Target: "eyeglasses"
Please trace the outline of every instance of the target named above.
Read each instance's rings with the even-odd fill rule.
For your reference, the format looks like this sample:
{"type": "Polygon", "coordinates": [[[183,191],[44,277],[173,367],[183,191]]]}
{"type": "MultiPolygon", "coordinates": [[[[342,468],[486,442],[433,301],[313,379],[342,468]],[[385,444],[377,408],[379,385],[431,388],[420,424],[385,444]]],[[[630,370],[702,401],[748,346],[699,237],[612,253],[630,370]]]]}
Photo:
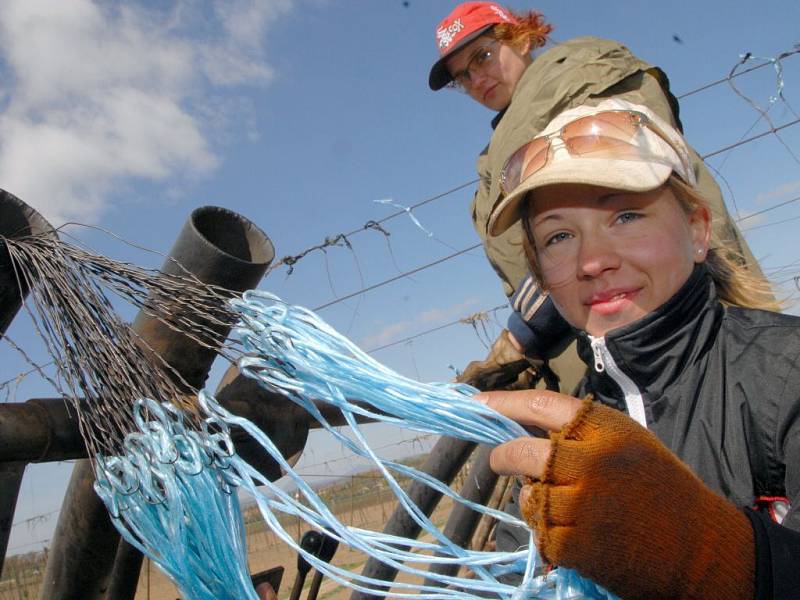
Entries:
{"type": "Polygon", "coordinates": [[[472,55],[465,68],[458,72],[452,75],[452,81],[447,85],[450,87],[460,91],[466,91],[472,86],[472,77],[478,75],[495,64],[497,61],[497,52],[493,49],[499,44],[499,40],[493,40],[472,55]]]}
{"type": "Polygon", "coordinates": [[[577,157],[610,158],[645,161],[656,159],[664,161],[663,152],[650,155],[643,153],[644,149],[636,138],[637,133],[645,126],[668,144],[683,162],[685,161],[669,137],[644,114],[636,111],[620,110],[618,111],[605,111],[579,118],[564,125],[560,130],[544,136],[537,137],[521,147],[509,158],[501,172],[500,181],[501,189],[504,194],[510,194],[517,186],[547,165],[552,155],[552,139],[559,138],[571,156],[577,157]]]}

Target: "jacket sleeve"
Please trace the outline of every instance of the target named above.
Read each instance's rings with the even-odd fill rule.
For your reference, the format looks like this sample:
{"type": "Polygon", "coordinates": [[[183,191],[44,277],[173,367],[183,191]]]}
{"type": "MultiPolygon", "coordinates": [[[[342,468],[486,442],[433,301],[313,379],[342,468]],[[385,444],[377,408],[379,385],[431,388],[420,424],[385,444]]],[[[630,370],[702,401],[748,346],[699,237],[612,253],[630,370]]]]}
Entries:
{"type": "Polygon", "coordinates": [[[790,600],[800,598],[800,571],[797,567],[797,562],[800,555],[800,533],[773,522],[766,513],[753,511],[747,508],[746,513],[753,527],[756,551],[756,567],[755,571],[756,583],[755,600],[790,600]]]}
{"type": "Polygon", "coordinates": [[[488,162],[488,145],[479,155],[476,162],[476,170],[478,177],[478,184],[471,204],[470,211],[473,225],[482,242],[485,246],[488,233],[478,211],[478,207],[484,205],[490,192],[491,180],[491,174],[488,162]]]}
{"type": "MultiPolygon", "coordinates": [[[[776,451],[778,455],[778,463],[783,465],[785,495],[789,502],[789,509],[778,526],[765,512],[749,512],[756,536],[757,584],[757,599],[765,598],[788,599],[800,598],[800,531],[800,352],[790,362],[788,373],[776,378],[784,389],[784,400],[778,404],[779,412],[777,420],[776,451]]],[[[790,348],[784,347],[781,352],[786,358],[790,348]]],[[[794,328],[795,334],[800,332],[794,328]]]]}
{"type": "Polygon", "coordinates": [[[504,294],[509,297],[515,292],[515,285],[522,280],[528,272],[528,267],[522,251],[521,238],[522,233],[520,225],[515,225],[499,237],[491,237],[488,233],[488,208],[492,179],[487,146],[478,157],[476,166],[479,182],[470,209],[473,225],[480,238],[488,260],[501,282],[504,294]]]}

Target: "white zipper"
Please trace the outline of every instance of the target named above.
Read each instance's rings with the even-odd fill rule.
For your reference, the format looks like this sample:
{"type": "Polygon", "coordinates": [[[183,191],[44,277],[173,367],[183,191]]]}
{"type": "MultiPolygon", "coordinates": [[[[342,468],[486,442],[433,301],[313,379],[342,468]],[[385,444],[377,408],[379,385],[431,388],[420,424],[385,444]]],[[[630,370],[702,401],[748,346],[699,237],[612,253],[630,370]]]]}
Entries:
{"type": "Polygon", "coordinates": [[[646,416],[641,392],[633,380],[624,373],[616,364],[605,343],[604,337],[595,338],[589,334],[590,342],[594,357],[594,368],[599,373],[606,371],[611,378],[619,385],[623,393],[626,406],[629,416],[643,426],[647,428],[646,416]]]}

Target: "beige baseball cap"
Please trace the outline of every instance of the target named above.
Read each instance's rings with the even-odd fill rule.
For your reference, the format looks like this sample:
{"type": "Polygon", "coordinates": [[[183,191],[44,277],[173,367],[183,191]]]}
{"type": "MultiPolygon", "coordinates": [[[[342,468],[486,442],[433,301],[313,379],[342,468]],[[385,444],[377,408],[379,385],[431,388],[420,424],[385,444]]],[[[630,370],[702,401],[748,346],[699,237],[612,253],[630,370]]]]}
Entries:
{"type": "MultiPolygon", "coordinates": [[[[633,192],[645,192],[661,186],[673,172],[694,187],[696,180],[691,164],[689,149],[683,137],[677,130],[646,107],[618,99],[608,99],[595,106],[581,106],[563,112],[553,119],[537,138],[551,136],[547,163],[522,180],[497,206],[490,218],[489,234],[496,237],[504,232],[519,219],[521,202],[528,194],[541,187],[560,184],[584,184],[633,192]],[[584,147],[580,154],[572,154],[558,134],[566,125],[581,118],[609,111],[627,111],[644,116],[629,139],[593,153],[591,144],[584,147]]],[[[533,156],[526,156],[530,142],[516,151],[508,161],[523,165],[522,171],[533,156]]],[[[507,176],[506,169],[510,170],[508,162],[501,176],[507,176]]],[[[537,156],[542,147],[538,144],[537,156]]]]}

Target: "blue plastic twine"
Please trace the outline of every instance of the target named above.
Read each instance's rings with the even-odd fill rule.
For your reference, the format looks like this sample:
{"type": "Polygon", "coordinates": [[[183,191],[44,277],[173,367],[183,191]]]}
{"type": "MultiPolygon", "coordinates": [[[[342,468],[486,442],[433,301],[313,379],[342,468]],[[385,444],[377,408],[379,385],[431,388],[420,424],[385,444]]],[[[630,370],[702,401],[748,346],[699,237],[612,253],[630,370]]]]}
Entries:
{"type": "Polygon", "coordinates": [[[270,529],[328,578],[353,589],[393,597],[427,599],[463,599],[489,595],[500,598],[589,599],[614,600],[614,596],[566,568],[535,576],[538,558],[531,534],[528,547],[514,552],[473,551],[453,544],[411,500],[396,480],[397,474],[417,480],[476,511],[517,526],[528,527],[524,522],[500,511],[468,501],[445,484],[414,468],[378,457],[367,442],[356,419],[359,415],[408,429],[494,445],[528,434],[518,424],[470,398],[478,391],[466,385],[445,383],[425,384],[405,378],[383,366],[306,309],[285,304],[271,293],[248,292],[230,304],[242,319],[235,331],[247,354],[238,361],[241,371],[269,390],[279,392],[308,410],[333,436],[357,455],[371,459],[407,512],[433,540],[429,542],[351,527],[340,522],[316,493],[287,462],[269,438],[250,421],[227,412],[209,393],[199,393],[199,404],[207,416],[204,431],[189,431],[177,409],[146,400],[137,404],[137,431],[127,436],[124,456],[97,458],[97,489],[122,535],[156,563],[172,578],[186,599],[256,598],[247,574],[244,528],[235,489],[242,488],[252,495],[270,529]],[[406,573],[430,580],[436,584],[390,582],[374,579],[325,562],[304,551],[282,525],[278,515],[292,515],[343,543],[406,573]],[[296,486],[300,499],[271,482],[234,453],[229,433],[230,426],[240,426],[264,448],[296,486]],[[352,430],[352,440],[330,425],[313,402],[323,401],[337,407],[352,430]],[[424,564],[461,564],[472,569],[475,579],[431,573],[424,564]],[[523,573],[523,583],[517,587],[500,582],[496,577],[510,571],[523,573]]]}

